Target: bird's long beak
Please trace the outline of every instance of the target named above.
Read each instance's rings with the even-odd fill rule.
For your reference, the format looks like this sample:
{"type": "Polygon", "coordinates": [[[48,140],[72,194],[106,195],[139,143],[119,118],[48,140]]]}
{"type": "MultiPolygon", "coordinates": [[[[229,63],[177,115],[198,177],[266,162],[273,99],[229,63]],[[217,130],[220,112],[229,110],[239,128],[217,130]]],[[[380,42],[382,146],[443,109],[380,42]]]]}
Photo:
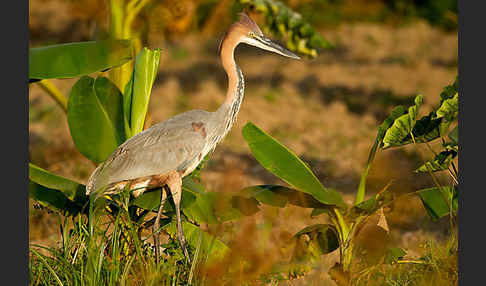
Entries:
{"type": "Polygon", "coordinates": [[[300,57],[288,50],[284,48],[270,39],[263,36],[254,36],[250,38],[246,38],[242,41],[253,46],[255,46],[268,51],[274,52],[283,56],[292,58],[296,59],[300,59],[300,57]]]}

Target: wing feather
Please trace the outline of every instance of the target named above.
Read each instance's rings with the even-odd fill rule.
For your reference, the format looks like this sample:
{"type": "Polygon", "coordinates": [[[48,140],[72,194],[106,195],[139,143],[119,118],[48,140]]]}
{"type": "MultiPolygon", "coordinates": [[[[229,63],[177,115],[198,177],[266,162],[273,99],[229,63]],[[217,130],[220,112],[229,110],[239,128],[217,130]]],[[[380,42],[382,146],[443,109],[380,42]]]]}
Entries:
{"type": "Polygon", "coordinates": [[[205,124],[209,119],[210,113],[202,110],[196,110],[180,114],[168,120],[153,126],[136,135],[123,143],[112,153],[104,163],[94,171],[87,184],[88,188],[87,193],[105,186],[109,184],[127,180],[131,180],[147,176],[164,174],[175,170],[180,171],[192,166],[204,149],[206,142],[204,136],[193,127],[192,123],[196,122],[205,124]]]}

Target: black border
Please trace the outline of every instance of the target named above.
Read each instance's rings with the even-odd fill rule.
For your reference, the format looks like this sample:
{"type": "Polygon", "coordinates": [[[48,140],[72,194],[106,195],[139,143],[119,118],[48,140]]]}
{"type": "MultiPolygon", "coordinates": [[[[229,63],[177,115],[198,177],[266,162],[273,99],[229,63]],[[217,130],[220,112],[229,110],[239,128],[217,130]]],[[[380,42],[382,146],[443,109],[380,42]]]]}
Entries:
{"type": "Polygon", "coordinates": [[[1,270],[2,284],[11,285],[28,285],[28,253],[29,237],[28,218],[29,214],[28,199],[28,85],[29,15],[29,1],[10,1],[4,5],[0,19],[0,26],[3,30],[1,43],[2,53],[2,70],[1,119],[2,165],[3,173],[1,195],[1,220],[2,254],[3,266],[1,270]]]}
{"type": "Polygon", "coordinates": [[[483,167],[485,156],[484,147],[486,143],[482,136],[485,129],[483,116],[485,115],[484,104],[479,101],[484,98],[485,75],[484,70],[486,45],[484,39],[485,1],[475,1],[459,0],[458,6],[459,32],[458,38],[459,86],[459,144],[460,148],[459,163],[459,232],[459,285],[484,285],[484,242],[485,238],[482,233],[485,223],[485,209],[486,195],[484,189],[485,184],[482,179],[486,176],[483,167]]]}

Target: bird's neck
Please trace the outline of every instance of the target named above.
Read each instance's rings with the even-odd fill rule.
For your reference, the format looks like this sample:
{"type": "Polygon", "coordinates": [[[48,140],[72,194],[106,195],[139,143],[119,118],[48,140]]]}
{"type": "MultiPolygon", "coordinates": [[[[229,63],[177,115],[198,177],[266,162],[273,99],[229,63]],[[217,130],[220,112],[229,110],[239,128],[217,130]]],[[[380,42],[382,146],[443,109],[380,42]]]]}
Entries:
{"type": "Polygon", "coordinates": [[[221,127],[224,135],[229,131],[235,121],[243,99],[244,93],[244,79],[241,70],[237,65],[234,58],[234,51],[239,42],[231,37],[225,37],[221,47],[221,54],[220,54],[223,67],[227,73],[228,79],[228,88],[225,100],[216,113],[220,116],[219,121],[223,123],[221,127]]]}

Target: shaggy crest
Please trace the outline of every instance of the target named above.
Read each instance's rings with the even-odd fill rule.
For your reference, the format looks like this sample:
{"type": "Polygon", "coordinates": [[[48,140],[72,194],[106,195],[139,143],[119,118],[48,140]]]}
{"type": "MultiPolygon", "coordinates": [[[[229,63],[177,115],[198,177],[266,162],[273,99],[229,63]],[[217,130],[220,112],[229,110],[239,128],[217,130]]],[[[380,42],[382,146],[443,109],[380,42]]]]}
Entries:
{"type": "Polygon", "coordinates": [[[250,28],[252,31],[260,36],[263,36],[263,34],[259,27],[258,26],[246,13],[242,12],[238,14],[239,16],[239,21],[236,23],[239,23],[244,26],[250,28]]]}
{"type": "Polygon", "coordinates": [[[239,14],[238,12],[239,20],[232,25],[229,30],[225,32],[225,33],[221,38],[219,42],[218,49],[218,55],[221,51],[221,47],[224,40],[227,36],[233,29],[233,27],[240,25],[249,29],[259,36],[263,36],[262,32],[256,23],[244,12],[240,12],[239,14]]]}

